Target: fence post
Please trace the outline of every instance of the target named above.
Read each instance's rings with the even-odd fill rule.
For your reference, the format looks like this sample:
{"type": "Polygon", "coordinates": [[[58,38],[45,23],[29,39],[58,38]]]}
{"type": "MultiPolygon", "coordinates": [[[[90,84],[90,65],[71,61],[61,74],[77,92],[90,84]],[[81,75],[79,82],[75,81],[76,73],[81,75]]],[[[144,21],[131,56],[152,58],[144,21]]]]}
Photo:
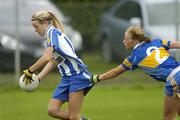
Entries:
{"type": "Polygon", "coordinates": [[[20,57],[19,42],[19,38],[20,40],[19,33],[19,0],[16,0],[15,3],[15,24],[16,22],[15,27],[16,39],[16,43],[15,58],[15,66],[14,64],[15,68],[15,83],[17,83],[20,76],[20,57]]]}
{"type": "MultiPolygon", "coordinates": [[[[179,4],[178,0],[175,0],[174,4],[175,2],[175,33],[176,31],[175,37],[177,41],[180,41],[179,38],[179,4]]],[[[180,50],[177,50],[176,55],[175,53],[177,61],[180,61],[180,50]]]]}

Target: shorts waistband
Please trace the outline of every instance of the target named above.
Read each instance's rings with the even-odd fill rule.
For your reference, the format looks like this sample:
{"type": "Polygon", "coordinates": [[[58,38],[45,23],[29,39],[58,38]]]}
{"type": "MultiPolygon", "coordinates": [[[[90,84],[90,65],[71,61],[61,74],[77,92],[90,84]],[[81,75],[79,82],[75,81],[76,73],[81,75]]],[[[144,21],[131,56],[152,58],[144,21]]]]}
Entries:
{"type": "Polygon", "coordinates": [[[179,70],[180,72],[180,66],[177,67],[173,70],[171,72],[166,79],[166,81],[170,80],[179,70]]]}
{"type": "Polygon", "coordinates": [[[76,74],[66,75],[62,75],[63,78],[69,78],[70,77],[79,75],[83,73],[88,73],[90,72],[83,70],[85,71],[81,71],[76,74]]]}

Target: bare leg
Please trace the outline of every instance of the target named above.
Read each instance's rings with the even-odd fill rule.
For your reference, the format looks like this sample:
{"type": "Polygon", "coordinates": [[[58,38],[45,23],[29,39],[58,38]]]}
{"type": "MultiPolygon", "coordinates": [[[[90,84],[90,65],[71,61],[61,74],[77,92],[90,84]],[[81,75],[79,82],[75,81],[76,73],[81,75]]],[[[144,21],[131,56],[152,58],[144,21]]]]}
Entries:
{"type": "Polygon", "coordinates": [[[178,100],[178,108],[177,113],[179,117],[180,115],[180,97],[178,100]]]}
{"type": "Polygon", "coordinates": [[[69,120],[81,120],[80,112],[82,105],[84,97],[84,92],[82,89],[81,91],[73,92],[75,93],[70,93],[69,99],[70,97],[69,102],[69,120]]]}
{"type": "Polygon", "coordinates": [[[166,95],[164,99],[164,109],[163,120],[176,120],[176,116],[178,109],[178,103],[179,105],[178,101],[179,103],[180,101],[177,97],[173,97],[169,96],[166,95]]]}
{"type": "Polygon", "coordinates": [[[69,118],[68,111],[64,111],[60,110],[60,107],[65,103],[63,101],[55,99],[50,99],[49,103],[48,104],[48,114],[53,117],[56,118],[58,118],[64,120],[69,120],[69,118]]]}

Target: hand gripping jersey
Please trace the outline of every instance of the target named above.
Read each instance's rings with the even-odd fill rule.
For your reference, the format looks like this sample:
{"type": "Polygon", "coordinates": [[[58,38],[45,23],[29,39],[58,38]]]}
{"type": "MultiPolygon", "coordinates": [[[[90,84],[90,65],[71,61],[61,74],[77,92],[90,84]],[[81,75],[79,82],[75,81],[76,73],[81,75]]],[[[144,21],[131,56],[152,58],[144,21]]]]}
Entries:
{"type": "Polygon", "coordinates": [[[165,82],[167,77],[171,72],[174,69],[179,66],[179,63],[174,60],[175,59],[171,57],[168,51],[170,48],[170,46],[171,42],[166,40],[157,39],[153,39],[155,40],[152,40],[148,43],[143,42],[138,45],[138,46],[134,48],[130,56],[129,56],[124,60],[122,64],[126,69],[131,70],[138,68],[142,69],[143,71],[157,80],[165,82]]]}
{"type": "Polygon", "coordinates": [[[46,37],[47,39],[46,43],[46,47],[52,46],[54,49],[54,51],[53,58],[56,63],[59,70],[62,76],[69,76],[76,75],[82,72],[87,70],[86,66],[77,56],[75,52],[75,50],[71,42],[67,36],[58,29],[50,25],[47,29],[46,37]]]}

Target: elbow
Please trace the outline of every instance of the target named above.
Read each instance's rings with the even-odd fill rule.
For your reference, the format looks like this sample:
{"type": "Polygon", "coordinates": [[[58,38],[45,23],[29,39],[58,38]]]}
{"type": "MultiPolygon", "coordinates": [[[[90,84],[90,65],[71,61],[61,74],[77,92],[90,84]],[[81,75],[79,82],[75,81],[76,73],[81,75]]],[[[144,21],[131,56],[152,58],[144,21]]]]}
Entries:
{"type": "Polygon", "coordinates": [[[46,62],[47,62],[51,61],[53,57],[51,56],[44,55],[43,57],[46,62]]]}
{"type": "Polygon", "coordinates": [[[176,42],[172,42],[172,44],[170,46],[171,49],[180,49],[180,42],[174,41],[176,42]]]}
{"type": "Polygon", "coordinates": [[[115,71],[113,71],[113,77],[117,77],[119,74],[119,72],[115,71]]]}
{"type": "Polygon", "coordinates": [[[113,72],[115,77],[119,76],[122,72],[123,74],[123,71],[119,70],[114,70],[113,72]]]}
{"type": "Polygon", "coordinates": [[[114,74],[114,77],[117,77],[119,75],[116,71],[114,74]]]}

